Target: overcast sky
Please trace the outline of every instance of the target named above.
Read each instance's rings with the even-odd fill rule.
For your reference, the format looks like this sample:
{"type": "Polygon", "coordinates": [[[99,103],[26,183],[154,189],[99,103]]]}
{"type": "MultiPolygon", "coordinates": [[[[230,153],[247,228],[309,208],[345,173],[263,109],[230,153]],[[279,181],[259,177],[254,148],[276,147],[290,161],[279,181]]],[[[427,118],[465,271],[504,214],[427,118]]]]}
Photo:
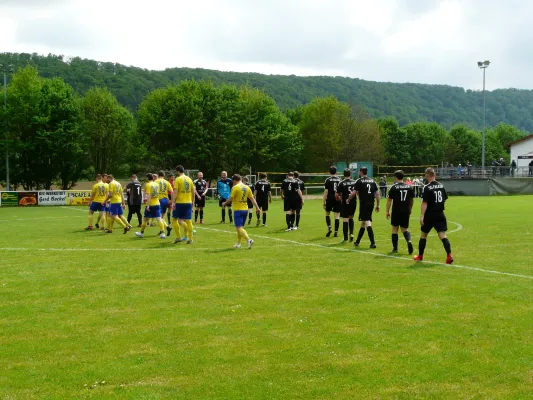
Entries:
{"type": "Polygon", "coordinates": [[[173,67],[197,67],[213,69],[274,74],[317,75],[338,75],[377,81],[410,82],[445,84],[474,89],[482,88],[482,74],[475,62],[487,59],[492,63],[487,71],[487,89],[515,87],[533,90],[533,29],[529,20],[533,12],[533,1],[523,0],[239,0],[0,0],[0,52],[52,53],[113,62],[153,69],[173,67]]]}

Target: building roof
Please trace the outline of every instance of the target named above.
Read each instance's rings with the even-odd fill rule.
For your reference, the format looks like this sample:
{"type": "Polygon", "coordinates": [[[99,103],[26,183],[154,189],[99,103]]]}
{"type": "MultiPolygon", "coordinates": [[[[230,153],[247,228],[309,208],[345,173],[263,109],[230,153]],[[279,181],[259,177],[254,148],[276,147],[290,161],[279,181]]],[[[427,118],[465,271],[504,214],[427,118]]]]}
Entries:
{"type": "Polygon", "coordinates": [[[531,134],[526,136],[525,136],[517,140],[513,141],[507,144],[510,146],[517,144],[522,142],[533,138],[533,134],[531,134]]]}

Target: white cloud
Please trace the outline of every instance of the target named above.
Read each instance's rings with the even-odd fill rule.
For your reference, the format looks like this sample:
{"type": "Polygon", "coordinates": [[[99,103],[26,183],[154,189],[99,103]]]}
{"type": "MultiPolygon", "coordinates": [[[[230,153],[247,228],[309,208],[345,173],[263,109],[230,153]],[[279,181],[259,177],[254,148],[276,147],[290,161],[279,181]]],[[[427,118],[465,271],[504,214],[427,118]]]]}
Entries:
{"type": "Polygon", "coordinates": [[[518,0],[396,0],[195,0],[16,0],[0,0],[0,34],[3,51],[51,53],[90,58],[155,69],[181,66],[265,73],[307,75],[341,75],[370,80],[446,84],[480,89],[481,75],[475,64],[480,59],[490,59],[492,63],[487,73],[487,88],[504,87],[533,88],[533,78],[530,73],[533,61],[529,49],[533,37],[529,25],[533,4],[518,0]]]}

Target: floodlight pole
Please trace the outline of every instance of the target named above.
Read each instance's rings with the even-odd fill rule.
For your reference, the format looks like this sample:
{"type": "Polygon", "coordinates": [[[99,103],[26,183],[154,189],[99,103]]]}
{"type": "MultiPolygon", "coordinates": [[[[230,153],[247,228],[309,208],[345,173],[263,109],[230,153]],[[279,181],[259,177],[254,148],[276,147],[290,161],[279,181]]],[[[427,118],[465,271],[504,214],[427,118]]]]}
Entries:
{"type": "Polygon", "coordinates": [[[478,62],[478,67],[483,69],[483,121],[482,144],[482,176],[485,177],[485,148],[486,126],[486,91],[485,87],[486,77],[486,69],[491,62],[487,60],[483,62],[478,62]]]}

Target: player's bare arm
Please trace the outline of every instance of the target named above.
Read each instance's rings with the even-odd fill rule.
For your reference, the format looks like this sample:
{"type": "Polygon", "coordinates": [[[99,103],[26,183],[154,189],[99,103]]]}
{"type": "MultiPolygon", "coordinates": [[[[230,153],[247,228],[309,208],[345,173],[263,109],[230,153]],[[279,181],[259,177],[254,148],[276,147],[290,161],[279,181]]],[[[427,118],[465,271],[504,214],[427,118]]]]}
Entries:
{"type": "Polygon", "coordinates": [[[378,212],[380,211],[380,201],[381,197],[379,191],[376,191],[375,193],[376,203],[376,207],[375,211],[378,212]]]}
{"type": "Polygon", "coordinates": [[[427,202],[423,202],[421,206],[421,213],[420,222],[423,227],[424,224],[424,216],[428,206],[427,202]]]}
{"type": "Polygon", "coordinates": [[[328,189],[326,189],[324,190],[323,201],[323,208],[326,209],[326,202],[328,193],[328,189]]]}
{"type": "Polygon", "coordinates": [[[390,213],[390,209],[392,204],[392,200],[390,197],[387,201],[386,208],[386,218],[389,219],[390,219],[391,214],[390,213]]]}
{"type": "MultiPolygon", "coordinates": [[[[304,205],[304,199],[303,194],[299,188],[297,193],[299,194],[301,200],[301,204],[304,205]]],[[[324,205],[325,207],[325,202],[324,205]]]]}
{"type": "Polygon", "coordinates": [[[413,213],[412,212],[412,210],[414,203],[414,198],[412,198],[410,199],[409,210],[409,214],[413,213]]]}

